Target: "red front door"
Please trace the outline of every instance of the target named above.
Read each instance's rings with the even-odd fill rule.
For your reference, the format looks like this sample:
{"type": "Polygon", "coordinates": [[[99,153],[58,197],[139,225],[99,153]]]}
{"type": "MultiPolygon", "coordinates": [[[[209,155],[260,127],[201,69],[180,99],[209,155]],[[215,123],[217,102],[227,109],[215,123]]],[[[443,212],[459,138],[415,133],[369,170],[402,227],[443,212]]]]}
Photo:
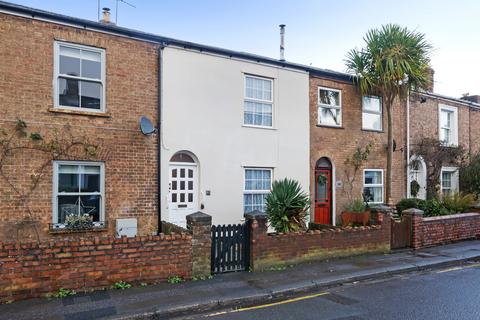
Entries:
{"type": "Polygon", "coordinates": [[[331,217],[331,170],[327,168],[325,169],[319,168],[315,170],[315,213],[314,222],[318,224],[332,224],[331,217]]]}

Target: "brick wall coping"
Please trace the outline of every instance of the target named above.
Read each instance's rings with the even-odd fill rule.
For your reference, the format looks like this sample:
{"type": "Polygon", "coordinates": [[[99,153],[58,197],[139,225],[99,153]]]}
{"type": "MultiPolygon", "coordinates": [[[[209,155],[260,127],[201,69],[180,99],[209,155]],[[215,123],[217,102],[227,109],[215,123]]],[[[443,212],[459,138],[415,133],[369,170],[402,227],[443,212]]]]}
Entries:
{"type": "Polygon", "coordinates": [[[59,239],[41,240],[40,242],[34,241],[19,242],[15,241],[6,241],[4,242],[0,241],[0,249],[20,249],[52,247],[77,246],[92,245],[120,244],[123,243],[148,242],[161,241],[173,241],[183,239],[192,239],[192,235],[188,233],[172,233],[168,235],[163,234],[146,236],[138,236],[129,238],[125,237],[118,238],[111,236],[85,238],[69,239],[59,239]]]}
{"type": "Polygon", "coordinates": [[[424,217],[423,220],[424,222],[435,221],[443,220],[458,219],[465,218],[469,217],[480,216],[480,213],[457,213],[459,214],[455,214],[440,216],[428,217],[424,217]]]}
{"type": "Polygon", "coordinates": [[[273,237],[287,237],[306,236],[319,234],[330,233],[334,233],[355,232],[372,230],[381,229],[381,225],[372,225],[370,226],[349,227],[335,228],[330,228],[319,230],[314,230],[302,231],[286,233],[268,233],[268,236],[273,237]]]}

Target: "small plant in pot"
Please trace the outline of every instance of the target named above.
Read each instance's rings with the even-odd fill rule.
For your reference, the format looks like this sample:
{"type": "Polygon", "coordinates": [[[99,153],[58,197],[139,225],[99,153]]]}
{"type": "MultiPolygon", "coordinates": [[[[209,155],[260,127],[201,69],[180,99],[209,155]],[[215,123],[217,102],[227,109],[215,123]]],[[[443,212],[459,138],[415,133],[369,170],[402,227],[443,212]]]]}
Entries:
{"type": "Polygon", "coordinates": [[[342,221],[342,227],[344,227],[353,224],[361,224],[365,226],[369,223],[370,217],[370,211],[368,207],[365,202],[361,199],[354,199],[345,206],[343,211],[341,215],[342,221]]]}
{"type": "Polygon", "coordinates": [[[87,230],[93,228],[94,224],[93,223],[93,219],[90,215],[86,214],[77,215],[75,214],[68,214],[65,220],[65,223],[66,229],[73,230],[87,230]]]}

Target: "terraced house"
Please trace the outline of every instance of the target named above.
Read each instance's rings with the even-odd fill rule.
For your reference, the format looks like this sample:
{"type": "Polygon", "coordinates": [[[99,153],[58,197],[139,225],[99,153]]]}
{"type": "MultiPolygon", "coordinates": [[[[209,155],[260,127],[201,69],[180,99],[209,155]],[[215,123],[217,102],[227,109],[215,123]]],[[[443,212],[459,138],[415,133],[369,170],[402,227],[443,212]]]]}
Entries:
{"type": "MultiPolygon", "coordinates": [[[[87,215],[94,219],[89,231],[112,235],[146,235],[158,233],[161,219],[184,226],[186,215],[201,210],[211,215],[215,224],[241,222],[245,212],[264,209],[264,199],[274,180],[286,177],[298,180],[305,190],[309,190],[312,198],[311,221],[324,224],[337,224],[343,208],[352,197],[363,197],[372,204],[385,203],[384,180],[386,161],[386,125],[381,98],[373,96],[361,96],[348,74],[336,72],[270,58],[182,41],[120,27],[110,22],[108,10],[100,22],[88,21],[0,1],[0,125],[2,129],[0,168],[0,240],[11,240],[38,236],[43,238],[72,235],[67,227],[69,217],[87,215]],[[359,167],[353,183],[351,169],[347,163],[357,149],[371,146],[368,160],[359,167]],[[138,128],[142,117],[144,126],[138,128]]],[[[480,104],[476,101],[444,97],[432,92],[412,93],[408,102],[398,102],[394,109],[396,145],[393,170],[393,202],[409,195],[410,181],[416,178],[424,189],[422,166],[410,168],[411,148],[421,136],[429,136],[464,145],[472,152],[478,151],[480,104]]],[[[457,188],[456,169],[446,167],[442,176],[442,188],[452,190],[457,188]]]]}

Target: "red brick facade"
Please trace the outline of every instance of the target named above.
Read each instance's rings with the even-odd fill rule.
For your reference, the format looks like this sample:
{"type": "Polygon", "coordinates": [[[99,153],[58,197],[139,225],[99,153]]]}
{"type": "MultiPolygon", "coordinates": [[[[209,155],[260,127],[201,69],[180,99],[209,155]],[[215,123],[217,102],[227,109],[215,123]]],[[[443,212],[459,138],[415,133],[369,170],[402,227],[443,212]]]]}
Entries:
{"type": "MultiPolygon", "coordinates": [[[[363,169],[384,169],[384,181],[386,180],[387,148],[387,137],[386,128],[387,122],[385,108],[383,108],[383,125],[384,131],[379,132],[362,130],[362,97],[357,88],[351,83],[346,83],[324,79],[312,76],[310,80],[310,145],[311,159],[310,163],[311,177],[310,191],[313,199],[315,194],[315,170],[316,162],[322,157],[328,157],[333,165],[335,173],[335,179],[333,186],[335,193],[336,220],[340,222],[340,215],[348,201],[345,171],[346,167],[344,163],[347,158],[352,156],[358,147],[363,148],[369,143],[373,144],[367,163],[358,172],[353,190],[353,198],[362,198],[363,182],[363,169]],[[318,87],[323,87],[340,90],[342,94],[342,126],[338,128],[327,127],[318,125],[318,113],[317,109],[318,95],[318,87]],[[335,187],[335,181],[341,182],[342,187],[335,187]]],[[[406,169],[405,140],[406,134],[405,127],[406,119],[405,108],[399,104],[395,104],[393,113],[394,121],[394,137],[397,147],[393,160],[392,189],[393,202],[396,202],[405,196],[406,182],[406,169]]],[[[313,221],[313,207],[311,219],[313,221]]]]}
{"type": "MultiPolygon", "coordinates": [[[[99,146],[97,154],[92,160],[105,163],[105,216],[110,228],[108,234],[113,235],[116,218],[137,218],[139,235],[148,235],[157,231],[156,176],[157,168],[156,155],[157,151],[155,135],[148,137],[141,134],[138,125],[140,116],[144,115],[155,121],[157,112],[157,45],[98,32],[4,14],[0,14],[0,91],[0,128],[10,133],[16,120],[21,119],[27,123],[30,132],[37,131],[47,136],[55,130],[63,131],[65,125],[69,125],[72,136],[86,138],[99,146]],[[54,42],[60,40],[105,49],[106,81],[105,113],[95,115],[79,112],[59,112],[54,108],[53,86],[54,58],[54,42]]],[[[21,221],[28,220],[27,210],[9,184],[0,177],[0,240],[26,239],[34,236],[32,230],[23,225],[21,221]]],[[[28,202],[35,222],[42,238],[55,236],[48,232],[48,224],[52,222],[52,165],[47,166],[38,186],[33,190],[28,202]]],[[[32,152],[16,152],[14,157],[7,159],[7,168],[15,187],[24,190],[30,187],[32,174],[45,159],[32,152]]],[[[83,160],[82,157],[68,160],[83,160]]]]}

